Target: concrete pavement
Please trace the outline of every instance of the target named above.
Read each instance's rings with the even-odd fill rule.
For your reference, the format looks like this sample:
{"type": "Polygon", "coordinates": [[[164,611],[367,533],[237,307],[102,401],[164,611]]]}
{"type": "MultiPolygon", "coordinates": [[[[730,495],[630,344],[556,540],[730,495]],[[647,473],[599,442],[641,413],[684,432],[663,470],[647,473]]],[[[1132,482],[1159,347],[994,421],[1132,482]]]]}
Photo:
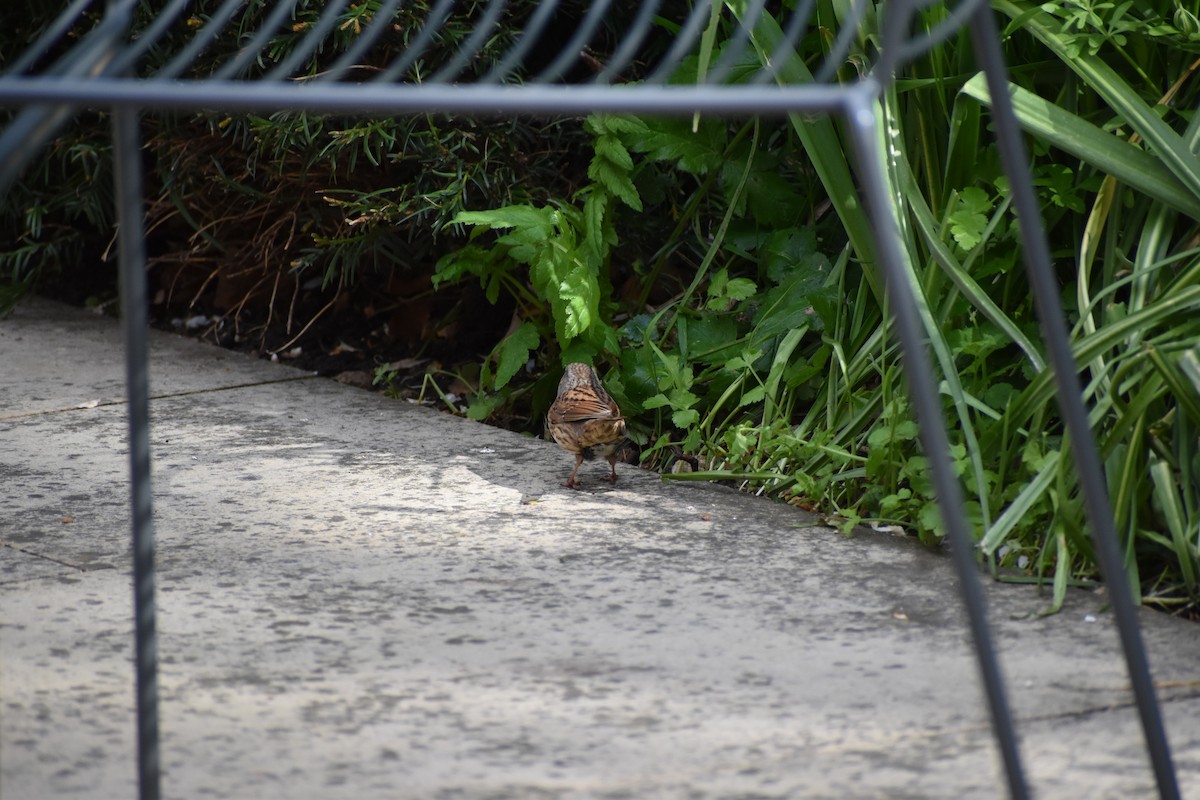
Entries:
{"type": "MultiPolygon", "coordinates": [[[[601,466],[584,465],[584,492],[560,488],[572,460],[555,446],[155,331],[151,333],[154,493],[158,547],[164,796],[242,798],[996,798],[1005,794],[950,562],[910,541],[866,532],[847,539],[794,509],[717,487],[671,483],[627,465],[615,487],[598,480],[601,466]]],[[[122,349],[115,321],[43,301],[31,301],[0,325],[0,799],[135,797],[129,521],[122,349]]],[[[1030,616],[1049,602],[1034,589],[988,583],[990,605],[1031,785],[1044,798],[1149,798],[1154,787],[1111,618],[1097,593],[1073,591],[1060,615],[1030,616]]],[[[1143,610],[1142,622],[1185,797],[1200,798],[1200,626],[1143,610]]]]}

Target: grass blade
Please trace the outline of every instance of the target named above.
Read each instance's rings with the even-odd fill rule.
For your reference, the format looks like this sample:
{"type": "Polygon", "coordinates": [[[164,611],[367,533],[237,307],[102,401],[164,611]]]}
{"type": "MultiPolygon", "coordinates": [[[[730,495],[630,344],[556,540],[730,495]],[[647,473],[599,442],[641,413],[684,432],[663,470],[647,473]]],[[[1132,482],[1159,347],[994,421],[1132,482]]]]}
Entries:
{"type": "MultiPolygon", "coordinates": [[[[1162,160],[1024,89],[1011,84],[1010,94],[1019,123],[1028,132],[1083,160],[1102,172],[1194,219],[1200,220],[1200,187],[1194,189],[1187,185],[1162,160]]],[[[961,91],[989,107],[991,103],[984,76],[981,72],[967,82],[961,91]]],[[[1194,166],[1196,162],[1195,156],[1189,154],[1194,166]]]]}

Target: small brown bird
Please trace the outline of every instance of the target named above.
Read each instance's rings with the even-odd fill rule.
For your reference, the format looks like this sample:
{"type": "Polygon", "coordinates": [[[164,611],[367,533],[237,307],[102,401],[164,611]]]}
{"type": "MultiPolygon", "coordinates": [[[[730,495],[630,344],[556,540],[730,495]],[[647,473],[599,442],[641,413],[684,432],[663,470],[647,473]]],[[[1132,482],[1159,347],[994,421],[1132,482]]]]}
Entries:
{"type": "Polygon", "coordinates": [[[562,448],[576,456],[575,468],[563,486],[578,489],[582,485],[575,477],[582,462],[600,456],[608,461],[613,471],[607,479],[615,482],[618,478],[615,468],[618,452],[624,440],[626,430],[625,421],[617,404],[606,391],[592,367],[582,363],[572,363],[567,365],[559,385],[557,397],[550,407],[546,422],[551,435],[562,448]]]}

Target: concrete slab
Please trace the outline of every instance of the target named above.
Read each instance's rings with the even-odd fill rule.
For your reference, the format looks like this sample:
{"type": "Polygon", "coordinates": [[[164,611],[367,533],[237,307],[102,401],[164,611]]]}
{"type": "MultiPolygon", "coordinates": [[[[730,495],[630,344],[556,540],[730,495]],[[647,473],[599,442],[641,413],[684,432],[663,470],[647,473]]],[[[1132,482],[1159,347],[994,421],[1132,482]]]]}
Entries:
{"type": "MultiPolygon", "coordinates": [[[[865,532],[847,540],[794,509],[715,487],[673,484],[628,466],[611,487],[585,466],[585,492],[560,488],[572,461],[553,445],[321,380],[271,381],[288,370],[153,333],[155,362],[173,384],[203,389],[164,395],[152,403],[159,583],[164,791],[167,797],[670,798],[1001,797],[1004,791],[950,564],[912,542],[865,532]]],[[[60,412],[44,367],[6,371],[8,404],[39,393],[48,399],[0,422],[0,649],[0,798],[116,797],[134,795],[132,648],[124,407],[119,404],[60,412]]],[[[1111,618],[1097,594],[1075,591],[1059,616],[1030,616],[1047,602],[1030,588],[989,584],[988,592],[1030,775],[1039,797],[1128,798],[1154,793],[1111,618]]],[[[1141,616],[1186,797],[1200,796],[1200,627],[1147,611],[1141,616]]],[[[0,365],[15,363],[11,350],[68,352],[87,365],[111,356],[113,321],[57,308],[0,322],[0,365]]],[[[80,370],[78,397],[116,391],[105,374],[80,370]]]]}
{"type": "MultiPolygon", "coordinates": [[[[33,413],[79,410],[125,402],[123,337],[119,325],[112,318],[35,298],[21,304],[8,318],[0,318],[0,350],[5,356],[0,366],[4,379],[0,381],[0,419],[33,413]]],[[[158,396],[208,391],[241,385],[312,378],[308,373],[253,358],[248,358],[183,337],[160,335],[151,356],[151,394],[158,396]]]]}

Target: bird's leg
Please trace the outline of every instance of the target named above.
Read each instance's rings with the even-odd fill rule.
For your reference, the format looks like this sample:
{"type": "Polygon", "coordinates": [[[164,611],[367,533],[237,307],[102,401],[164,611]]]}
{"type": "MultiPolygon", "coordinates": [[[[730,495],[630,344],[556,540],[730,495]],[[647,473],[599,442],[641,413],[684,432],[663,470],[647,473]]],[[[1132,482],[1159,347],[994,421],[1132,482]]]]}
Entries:
{"type": "Polygon", "coordinates": [[[575,467],[563,486],[567,488],[578,489],[583,485],[576,479],[576,475],[583,461],[583,457],[582,454],[577,454],[575,467]]]}
{"type": "Polygon", "coordinates": [[[615,455],[607,457],[607,459],[611,468],[611,475],[606,478],[608,480],[614,483],[618,480],[618,476],[616,472],[615,465],[617,463],[617,459],[615,455]]]}

